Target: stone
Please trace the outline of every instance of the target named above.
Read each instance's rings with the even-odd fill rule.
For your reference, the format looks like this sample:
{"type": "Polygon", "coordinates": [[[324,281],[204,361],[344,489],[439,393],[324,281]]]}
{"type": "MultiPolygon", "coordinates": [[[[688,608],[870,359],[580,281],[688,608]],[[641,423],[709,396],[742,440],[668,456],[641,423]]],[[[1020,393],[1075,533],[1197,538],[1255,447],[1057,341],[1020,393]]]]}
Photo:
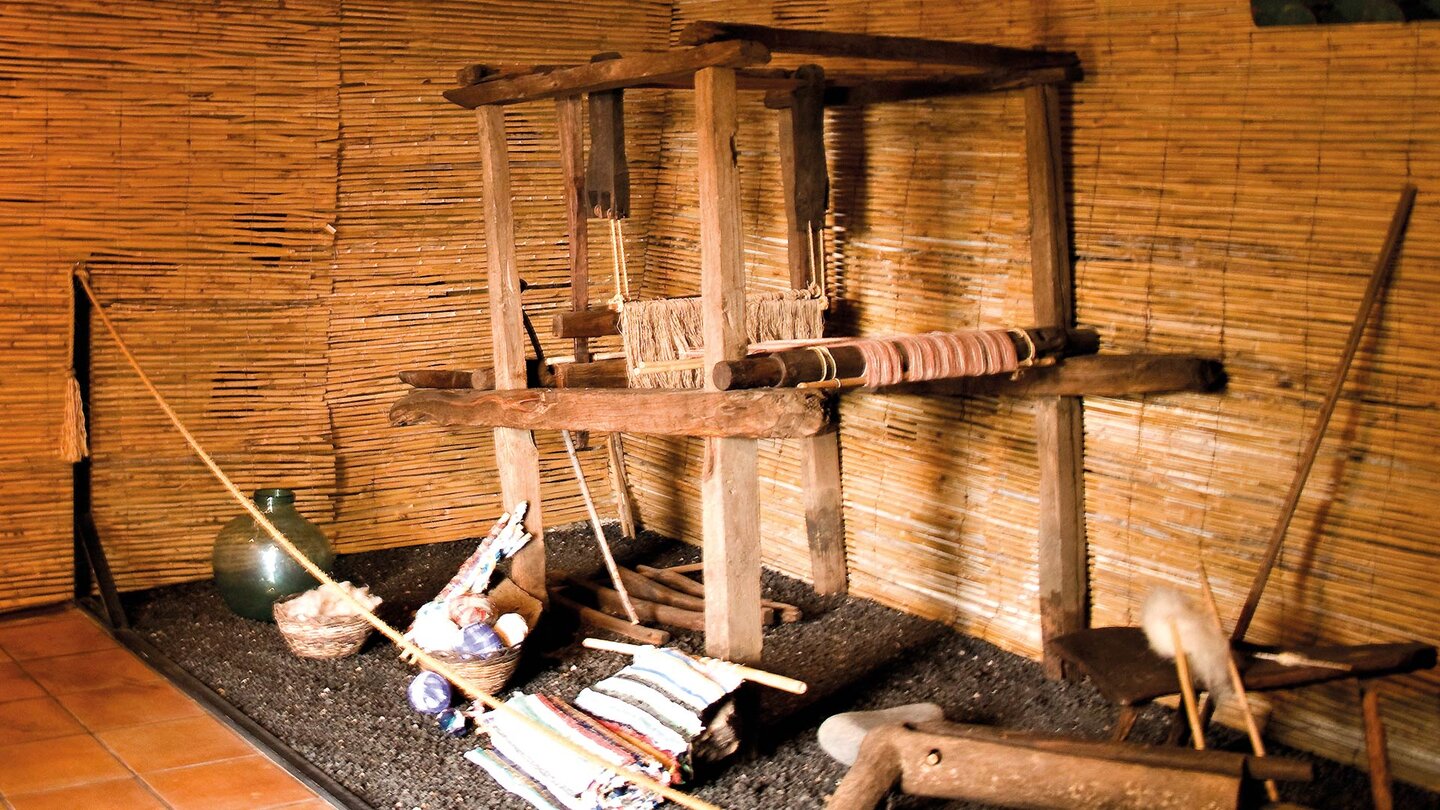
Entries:
{"type": "Polygon", "coordinates": [[[938,704],[926,702],[898,706],[880,710],[848,712],[831,716],[822,723],[818,732],[819,744],[824,751],[838,761],[847,766],[853,765],[857,757],[864,737],[875,728],[894,724],[927,722],[944,719],[944,711],[938,704]]]}

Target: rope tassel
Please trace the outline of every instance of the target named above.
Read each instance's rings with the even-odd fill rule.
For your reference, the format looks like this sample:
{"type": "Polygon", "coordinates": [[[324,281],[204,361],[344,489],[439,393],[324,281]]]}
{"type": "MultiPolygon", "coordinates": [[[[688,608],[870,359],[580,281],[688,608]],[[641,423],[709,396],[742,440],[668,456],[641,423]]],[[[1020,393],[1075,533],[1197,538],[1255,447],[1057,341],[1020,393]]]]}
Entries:
{"type": "MultiPolygon", "coordinates": [[[[75,282],[71,279],[67,298],[68,306],[66,353],[67,361],[63,399],[63,411],[60,438],[60,454],[63,461],[76,463],[89,456],[88,439],[82,392],[76,374],[75,359],[77,324],[77,296],[75,282]]],[[[83,271],[77,265],[77,272],[83,271]]]]}

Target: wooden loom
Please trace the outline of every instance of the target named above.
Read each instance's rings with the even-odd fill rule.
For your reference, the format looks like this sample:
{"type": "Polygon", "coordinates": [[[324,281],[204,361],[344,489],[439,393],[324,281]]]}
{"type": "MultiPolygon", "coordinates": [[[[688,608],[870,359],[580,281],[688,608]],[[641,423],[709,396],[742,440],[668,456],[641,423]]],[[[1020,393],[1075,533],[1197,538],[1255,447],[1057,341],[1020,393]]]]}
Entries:
{"type": "MultiPolygon", "coordinates": [[[[531,431],[538,429],[588,430],[706,437],[702,487],[706,648],[710,655],[744,663],[760,659],[762,626],[756,438],[799,438],[813,579],[821,593],[844,592],[846,572],[835,411],[821,391],[792,389],[722,390],[714,371],[747,358],[738,165],[734,146],[738,92],[759,90],[778,115],[792,288],[804,288],[815,276],[815,234],[823,227],[828,203],[823,128],[825,106],[861,105],[937,96],[1012,90],[1024,91],[1032,223],[1032,265],[1036,327],[1070,334],[1075,323],[1061,151],[1059,84],[1080,78],[1075,54],[970,43],[701,22],[684,30],[681,48],[566,67],[466,68],[446,98],[477,113],[482,153],[495,390],[417,390],[405,396],[391,411],[392,423],[493,426],[504,502],[530,501],[527,527],[537,539],[515,559],[514,579],[537,596],[546,592],[538,458],[531,431]],[[582,193],[580,104],[585,96],[615,98],[625,88],[694,89],[698,140],[704,390],[626,389],[615,361],[586,362],[584,339],[617,332],[616,312],[588,307],[585,222],[587,205],[582,193]],[[573,312],[556,316],[556,336],[576,340],[576,363],[527,374],[503,106],[550,99],[557,104],[568,217],[573,312]],[[773,52],[894,61],[927,71],[923,76],[828,74],[814,64],[791,70],[763,68],[773,52]],[[556,387],[533,390],[530,381],[554,382],[556,387]]],[[[1224,380],[1216,362],[1188,356],[1080,357],[1018,378],[1001,375],[914,384],[913,391],[1037,395],[1037,441],[1041,467],[1040,583],[1043,636],[1047,639],[1085,626],[1087,591],[1083,518],[1080,396],[1216,389],[1224,380]]],[[[605,183],[611,207],[622,192],[620,139],[612,128],[606,142],[592,145],[592,163],[610,161],[605,183]]],[[[1060,671],[1047,652],[1047,670],[1060,671]]]]}

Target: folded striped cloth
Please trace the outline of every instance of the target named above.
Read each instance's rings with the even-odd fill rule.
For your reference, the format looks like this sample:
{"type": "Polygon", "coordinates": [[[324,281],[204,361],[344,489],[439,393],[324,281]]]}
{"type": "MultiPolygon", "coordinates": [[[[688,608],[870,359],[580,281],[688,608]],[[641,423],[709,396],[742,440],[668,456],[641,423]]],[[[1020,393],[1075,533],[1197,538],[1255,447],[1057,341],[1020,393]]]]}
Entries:
{"type": "MultiPolygon", "coordinates": [[[[637,652],[631,665],[580,693],[573,705],[555,697],[516,692],[506,704],[615,767],[633,770],[663,784],[677,784],[690,774],[689,756],[692,743],[704,734],[712,708],[739,686],[741,680],[720,667],[708,666],[678,651],[647,647],[637,652]]],[[[555,745],[549,737],[508,715],[492,711],[479,717],[478,729],[488,736],[488,744],[467,753],[466,757],[488,772],[499,784],[541,810],[649,810],[663,801],[658,795],[637,788],[615,774],[555,745]]]]}

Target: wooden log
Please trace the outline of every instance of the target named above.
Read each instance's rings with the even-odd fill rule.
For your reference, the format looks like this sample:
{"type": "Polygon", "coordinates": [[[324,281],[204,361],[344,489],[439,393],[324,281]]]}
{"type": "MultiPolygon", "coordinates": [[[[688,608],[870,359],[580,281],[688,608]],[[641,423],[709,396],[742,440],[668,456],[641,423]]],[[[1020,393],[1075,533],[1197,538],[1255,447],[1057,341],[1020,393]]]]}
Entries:
{"type": "MultiPolygon", "coordinates": [[[[590,216],[598,218],[621,219],[629,217],[630,185],[624,138],[624,120],[623,89],[606,90],[588,93],[590,148],[585,177],[586,195],[590,216]]],[[[602,62],[621,58],[619,53],[607,53],[594,56],[591,62],[602,62]]]]}
{"type": "Polygon", "coordinates": [[[619,313],[615,310],[607,308],[592,308],[558,313],[553,317],[552,329],[555,336],[561,338],[592,338],[620,334],[619,313]]]}
{"type": "Polygon", "coordinates": [[[625,361],[622,357],[588,362],[557,363],[550,367],[556,388],[606,388],[621,389],[628,388],[628,378],[625,361]]]}
{"type": "Polygon", "coordinates": [[[502,391],[466,391],[416,390],[405,394],[389,411],[392,426],[431,424],[451,426],[485,426],[520,430],[557,429],[705,437],[783,438],[815,435],[826,428],[827,418],[822,393],[807,391],[740,391],[724,392],[654,389],[549,388],[502,391]]]}
{"type": "MultiPolygon", "coordinates": [[[[639,573],[676,590],[695,596],[704,597],[704,585],[683,574],[678,569],[663,569],[640,565],[635,568],[639,573]]],[[[797,606],[766,599],[762,599],[762,606],[774,611],[782,623],[792,623],[803,619],[803,613],[797,606]]]]}
{"type": "Polygon", "coordinates": [[[689,45],[744,40],[760,43],[773,52],[981,67],[1034,68],[1079,64],[1075,53],[1016,48],[986,44],[911,37],[871,35],[698,20],[681,31],[680,44],[689,45]]]}
{"type": "MultiPolygon", "coordinates": [[[[697,632],[705,631],[705,619],[703,611],[690,610],[637,597],[632,595],[631,602],[640,621],[663,624],[697,632]]],[[[595,598],[599,609],[613,616],[625,616],[624,601],[616,590],[582,578],[568,578],[567,582],[592,594],[595,598]]]]}
{"type": "MultiPolygon", "coordinates": [[[[688,610],[704,612],[703,585],[700,594],[693,594],[683,590],[671,587],[657,578],[628,569],[620,569],[620,578],[630,593],[639,598],[688,610]]],[[[779,618],[775,610],[765,607],[762,601],[762,621],[766,626],[776,624],[779,618]]],[[[681,575],[675,575],[685,580],[681,575]]]]}
{"type": "MultiPolygon", "coordinates": [[[[507,144],[502,109],[489,106],[476,111],[482,157],[482,175],[487,253],[488,295],[491,319],[493,374],[497,390],[525,389],[528,383],[519,277],[517,270],[507,144]]],[[[494,443],[504,505],[509,511],[521,502],[529,503],[524,525],[534,538],[512,558],[511,577],[519,587],[544,602],[547,597],[545,585],[545,554],[540,486],[539,454],[530,431],[507,426],[494,428],[494,443]]],[[[447,392],[416,390],[411,396],[475,395],[489,392],[447,392]]]]}
{"type": "Polygon", "coordinates": [[[1308,763],[1216,751],[1203,752],[1119,743],[1081,741],[942,722],[882,727],[865,736],[857,762],[841,783],[828,807],[832,810],[872,809],[898,780],[907,794],[1011,806],[1062,808],[1077,807],[1141,808],[1168,807],[1236,807],[1245,776],[1303,781],[1311,778],[1308,763]]]}
{"type": "Polygon", "coordinates": [[[462,389],[489,390],[494,388],[494,375],[490,369],[480,369],[472,371],[454,370],[422,369],[401,371],[398,375],[401,382],[416,388],[441,389],[462,389]]]}
{"type": "MultiPolygon", "coordinates": [[[[1082,404],[1078,397],[1043,398],[1036,407],[1037,454],[1040,466],[1040,512],[1038,550],[1041,632],[1046,674],[1053,678],[1063,677],[1063,662],[1047,648],[1050,639],[1084,628],[1088,623],[1088,576],[1084,520],[1082,404]]],[[[1053,85],[1035,85],[1025,89],[1025,129],[1030,205],[1033,306],[1037,325],[1068,328],[1074,323],[1073,280],[1069,243],[1058,89],[1053,85]]]]}
{"type": "Polygon", "coordinates": [[[1053,365],[1032,367],[1016,375],[1007,374],[912,383],[878,389],[882,392],[959,396],[1094,396],[1119,397],[1172,392],[1191,392],[1212,393],[1223,390],[1227,382],[1223,364],[1218,360],[1181,355],[1094,355],[1070,357],[1053,365]]]}
{"type": "MultiPolygon", "coordinates": [[[[706,440],[701,484],[706,616],[706,650],[709,655],[739,663],[758,663],[762,650],[759,529],[758,446],[752,438],[715,438],[706,440]]],[[[736,139],[738,130],[735,72],[727,67],[706,67],[695,74],[695,111],[700,219],[702,330],[706,365],[745,357],[747,345],[744,265],[736,139]]]]}
{"type": "Polygon", "coordinates": [[[610,90],[656,81],[675,81],[694,74],[698,70],[712,67],[739,68],[768,62],[771,54],[763,45],[746,41],[725,41],[682,50],[644,54],[541,73],[534,73],[494,79],[477,84],[445,91],[444,96],[453,103],[468,108],[490,105],[499,105],[610,90]]]}
{"type": "MultiPolygon", "coordinates": [[[[791,387],[803,382],[815,382],[829,377],[852,381],[847,387],[856,387],[862,384],[861,378],[866,369],[864,357],[858,348],[851,346],[829,347],[829,355],[834,361],[833,367],[818,353],[806,348],[789,349],[715,364],[710,369],[711,382],[719,390],[730,390],[775,387],[791,387]]],[[[1024,329],[1026,338],[1010,335],[1021,361],[1029,359],[1032,345],[1038,358],[1046,358],[1093,353],[1098,350],[1098,333],[1089,329],[1071,330],[1053,327],[1024,329]]]]}
{"type": "Polygon", "coordinates": [[[567,596],[558,589],[551,589],[550,594],[555,603],[574,612],[582,623],[590,627],[626,637],[640,643],[661,646],[669,642],[672,636],[668,631],[637,625],[582,604],[567,596]]]}

